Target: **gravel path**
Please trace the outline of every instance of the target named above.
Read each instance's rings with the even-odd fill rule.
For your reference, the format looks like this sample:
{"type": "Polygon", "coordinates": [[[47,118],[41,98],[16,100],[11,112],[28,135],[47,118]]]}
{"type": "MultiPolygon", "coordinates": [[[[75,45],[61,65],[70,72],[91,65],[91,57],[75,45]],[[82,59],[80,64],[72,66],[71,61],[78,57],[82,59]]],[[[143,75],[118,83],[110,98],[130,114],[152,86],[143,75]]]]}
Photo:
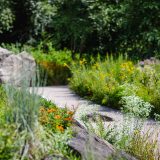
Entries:
{"type": "Polygon", "coordinates": [[[48,87],[39,87],[37,91],[39,95],[40,95],[48,100],[52,101],[54,103],[58,106],[62,108],[66,107],[72,110],[72,109],[76,109],[84,111],[87,110],[95,112],[97,112],[97,111],[102,114],[106,114],[110,117],[117,121],[119,121],[123,119],[123,116],[120,111],[109,108],[105,106],[96,105],[91,102],[87,100],[82,99],[82,98],[77,95],[72,91],[67,87],[69,86],[52,86],[48,87]]]}
{"type": "MultiPolygon", "coordinates": [[[[91,102],[83,99],[78,96],[66,86],[51,86],[47,87],[40,87],[37,89],[37,93],[43,97],[53,102],[58,106],[63,108],[66,107],[72,110],[72,109],[76,109],[76,113],[75,116],[78,120],[84,113],[93,113],[95,112],[105,116],[109,117],[114,120],[110,122],[105,122],[105,125],[111,124],[112,122],[116,122],[116,124],[123,123],[123,116],[124,116],[120,111],[106,107],[107,106],[102,106],[94,104],[91,102]]],[[[148,131],[148,129],[152,128],[153,131],[154,129],[154,135],[156,135],[160,130],[160,126],[153,120],[147,120],[144,124],[143,130],[144,132],[148,131]]],[[[159,142],[160,140],[160,134],[159,136],[159,142]]]]}

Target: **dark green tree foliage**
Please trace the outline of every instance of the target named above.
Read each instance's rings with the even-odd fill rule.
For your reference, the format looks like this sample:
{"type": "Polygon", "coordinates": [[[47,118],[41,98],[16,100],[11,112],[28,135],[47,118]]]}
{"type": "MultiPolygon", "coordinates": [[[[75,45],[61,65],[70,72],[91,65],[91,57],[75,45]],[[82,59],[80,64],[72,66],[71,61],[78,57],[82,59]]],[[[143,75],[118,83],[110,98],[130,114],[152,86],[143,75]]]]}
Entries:
{"type": "Polygon", "coordinates": [[[45,33],[47,33],[48,38],[50,33],[52,35],[53,33],[53,27],[54,29],[53,23],[53,19],[55,15],[56,9],[56,7],[46,0],[42,0],[44,1],[40,1],[38,2],[37,0],[35,8],[32,12],[31,21],[32,25],[33,23],[32,34],[34,36],[38,36],[35,38],[42,38],[45,33]]]}
{"type": "Polygon", "coordinates": [[[7,35],[9,35],[8,42],[12,37],[15,41],[26,42],[34,39],[45,43],[48,41],[52,42],[53,46],[58,49],[68,48],[72,50],[72,52],[103,53],[109,52],[110,53],[116,53],[120,52],[124,53],[128,53],[132,56],[150,56],[160,54],[160,4],[159,0],[86,0],[7,0],[1,0],[0,15],[0,40],[6,31],[10,31],[12,28],[12,32],[7,35]]]}
{"type": "Polygon", "coordinates": [[[160,53],[160,1],[158,0],[125,0],[125,1],[121,3],[121,10],[123,11],[122,20],[122,24],[121,28],[123,32],[119,36],[119,42],[120,46],[119,47],[121,51],[134,54],[137,55],[140,53],[144,56],[149,56],[154,55],[160,53]]]}
{"type": "Polygon", "coordinates": [[[10,0],[0,0],[0,34],[2,34],[2,33],[7,31],[11,31],[13,25],[14,19],[15,18],[11,9],[11,5],[9,1],[10,0]]]}
{"type": "Polygon", "coordinates": [[[94,34],[96,34],[96,38],[98,42],[97,45],[96,47],[95,45],[95,51],[98,52],[102,53],[111,52],[113,53],[116,52],[116,39],[118,38],[119,34],[120,27],[119,26],[119,18],[121,15],[119,4],[116,0],[111,1],[109,0],[95,0],[97,1],[92,0],[88,0],[88,8],[90,16],[90,17],[92,20],[92,28],[94,28],[94,34]]]}
{"type": "Polygon", "coordinates": [[[0,5],[0,16],[1,14],[0,21],[0,27],[1,29],[1,24],[3,24],[2,26],[2,30],[0,33],[1,33],[0,38],[1,41],[10,42],[15,41],[24,42],[30,38],[30,32],[32,29],[33,25],[31,21],[32,12],[35,10],[35,4],[34,0],[0,0],[1,4],[0,5]],[[13,32],[5,32],[11,30],[13,32]]]}
{"type": "Polygon", "coordinates": [[[54,41],[56,46],[60,48],[66,47],[71,49],[74,52],[83,52],[83,50],[90,46],[86,46],[87,44],[87,42],[88,36],[92,35],[91,21],[90,21],[89,17],[88,6],[80,0],[72,0],[70,1],[66,0],[63,0],[59,1],[54,1],[54,5],[56,6],[57,10],[55,15],[53,19],[53,28],[54,26],[53,41],[54,41]]]}
{"type": "Polygon", "coordinates": [[[12,2],[12,7],[14,11],[15,16],[16,18],[14,24],[14,32],[12,34],[16,39],[17,40],[23,42],[29,39],[31,34],[31,32],[34,26],[31,20],[33,13],[36,9],[36,0],[11,0],[12,2]]]}
{"type": "Polygon", "coordinates": [[[66,47],[70,49],[74,52],[91,52],[95,53],[98,52],[103,53],[107,51],[111,52],[115,51],[114,44],[114,37],[116,37],[118,31],[117,30],[117,26],[115,21],[116,17],[114,17],[114,21],[110,18],[113,13],[115,16],[114,12],[118,3],[115,1],[109,2],[111,1],[89,0],[70,0],[72,1],[65,0],[58,1],[60,0],[58,0],[53,3],[56,6],[57,10],[55,15],[53,19],[53,31],[54,29],[53,37],[53,41],[58,48],[61,48],[66,47]]]}

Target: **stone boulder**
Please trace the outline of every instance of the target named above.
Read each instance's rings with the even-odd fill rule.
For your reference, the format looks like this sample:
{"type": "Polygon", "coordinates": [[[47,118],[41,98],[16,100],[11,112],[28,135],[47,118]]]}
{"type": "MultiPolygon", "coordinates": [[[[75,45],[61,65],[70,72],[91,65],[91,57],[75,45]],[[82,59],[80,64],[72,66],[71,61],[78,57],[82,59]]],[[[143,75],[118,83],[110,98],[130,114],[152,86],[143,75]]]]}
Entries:
{"type": "Polygon", "coordinates": [[[12,54],[12,52],[6,49],[0,47],[0,65],[1,63],[4,59],[12,54]]]}
{"type": "Polygon", "coordinates": [[[81,155],[81,156],[83,160],[87,160],[91,158],[88,157],[92,157],[92,159],[99,160],[105,160],[111,158],[116,160],[119,159],[131,160],[135,160],[137,159],[133,157],[126,153],[125,152],[116,150],[111,144],[99,137],[92,133],[90,133],[77,121],[74,122],[73,130],[75,134],[73,138],[70,140],[68,144],[70,148],[74,150],[77,154],[81,155]]]}
{"type": "Polygon", "coordinates": [[[9,51],[5,49],[0,48],[0,82],[3,83],[7,83],[12,84],[17,86],[21,86],[24,81],[25,81],[30,84],[31,80],[35,75],[36,69],[36,64],[34,59],[29,53],[25,52],[25,51],[17,55],[13,54],[9,51]]]}
{"type": "Polygon", "coordinates": [[[85,118],[88,120],[90,120],[94,122],[98,121],[100,119],[104,122],[110,122],[114,121],[112,118],[105,115],[104,115],[97,113],[88,113],[90,114],[86,114],[85,118]]]}
{"type": "Polygon", "coordinates": [[[155,65],[156,64],[160,64],[160,60],[154,57],[152,57],[148,59],[144,59],[144,60],[139,62],[138,65],[139,66],[143,67],[147,65],[148,66],[155,65]]]}

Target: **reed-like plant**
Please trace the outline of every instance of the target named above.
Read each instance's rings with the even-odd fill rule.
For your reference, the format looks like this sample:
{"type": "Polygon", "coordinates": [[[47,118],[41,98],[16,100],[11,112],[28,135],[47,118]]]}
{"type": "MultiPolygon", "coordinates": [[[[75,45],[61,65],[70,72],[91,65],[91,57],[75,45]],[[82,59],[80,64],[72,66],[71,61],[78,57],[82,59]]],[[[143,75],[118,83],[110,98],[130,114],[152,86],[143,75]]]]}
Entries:
{"type": "Polygon", "coordinates": [[[5,85],[5,89],[7,97],[8,105],[9,106],[5,109],[7,110],[6,115],[6,120],[10,123],[14,123],[18,125],[20,130],[24,130],[33,131],[35,123],[38,121],[38,112],[40,104],[40,98],[36,93],[36,89],[33,87],[31,90],[29,87],[29,81],[27,81],[23,80],[20,87],[17,87],[9,84],[5,85]]]}

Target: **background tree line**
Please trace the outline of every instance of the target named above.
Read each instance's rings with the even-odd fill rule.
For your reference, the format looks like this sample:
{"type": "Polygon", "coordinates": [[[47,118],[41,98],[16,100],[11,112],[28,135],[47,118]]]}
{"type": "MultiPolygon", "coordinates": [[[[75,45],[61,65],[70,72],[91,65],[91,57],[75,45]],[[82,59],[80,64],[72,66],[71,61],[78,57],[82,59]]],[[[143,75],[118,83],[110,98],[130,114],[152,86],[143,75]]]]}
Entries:
{"type": "Polygon", "coordinates": [[[139,56],[144,57],[158,55],[160,52],[160,0],[82,0],[1,0],[0,11],[0,42],[11,43],[17,42],[35,45],[39,43],[44,43],[51,42],[56,49],[69,48],[72,52],[89,53],[98,53],[105,54],[106,52],[111,53],[127,53],[132,56],[139,56]]]}

